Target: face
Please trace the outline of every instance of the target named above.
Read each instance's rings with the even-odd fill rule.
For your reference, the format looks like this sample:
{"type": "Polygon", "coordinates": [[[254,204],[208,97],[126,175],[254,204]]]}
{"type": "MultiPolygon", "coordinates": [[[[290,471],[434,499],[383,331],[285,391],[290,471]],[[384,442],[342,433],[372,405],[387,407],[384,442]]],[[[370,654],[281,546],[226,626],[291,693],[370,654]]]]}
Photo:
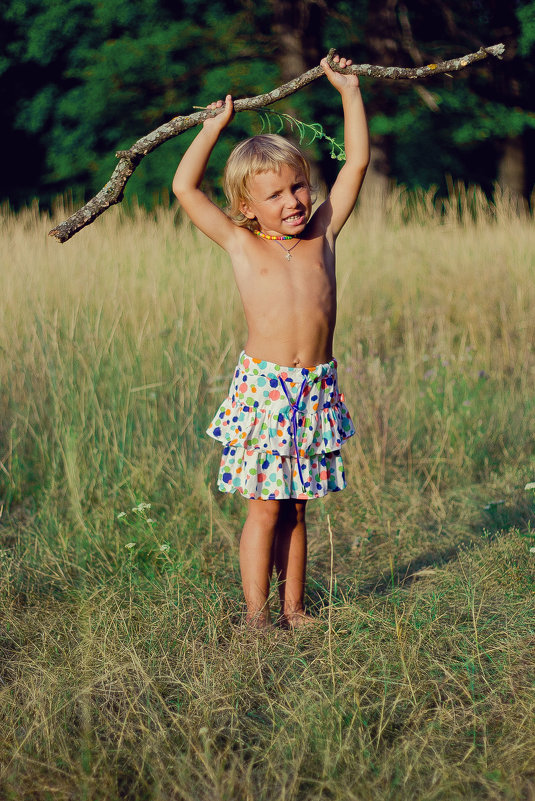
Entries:
{"type": "Polygon", "coordinates": [[[248,219],[256,219],[264,233],[271,235],[290,235],[297,236],[302,233],[310,216],[312,206],[310,188],[304,173],[285,163],[278,172],[272,171],[257,174],[248,178],[247,187],[252,200],[242,202],[239,208],[248,219]]]}

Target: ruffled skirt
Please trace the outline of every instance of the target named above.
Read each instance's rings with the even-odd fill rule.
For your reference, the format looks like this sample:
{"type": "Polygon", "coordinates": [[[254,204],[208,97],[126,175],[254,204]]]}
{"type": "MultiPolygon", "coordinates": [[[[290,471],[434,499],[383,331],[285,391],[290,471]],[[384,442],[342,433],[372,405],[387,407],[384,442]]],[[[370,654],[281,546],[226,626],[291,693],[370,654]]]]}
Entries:
{"type": "Polygon", "coordinates": [[[321,497],[327,493],[343,489],[346,485],[341,450],[342,443],[356,432],[337,384],[336,360],[310,368],[285,367],[263,360],[254,359],[242,352],[231,383],[228,396],[218,410],[207,431],[210,436],[222,443],[223,449],[218,481],[218,488],[224,492],[238,491],[250,499],[307,499],[321,497]]]}

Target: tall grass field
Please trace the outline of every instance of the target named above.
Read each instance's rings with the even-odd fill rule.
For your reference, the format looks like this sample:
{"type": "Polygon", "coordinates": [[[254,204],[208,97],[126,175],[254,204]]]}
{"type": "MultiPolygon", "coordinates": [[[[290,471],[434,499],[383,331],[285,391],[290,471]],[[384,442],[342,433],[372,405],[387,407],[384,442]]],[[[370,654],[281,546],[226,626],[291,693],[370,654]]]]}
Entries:
{"type": "Polygon", "coordinates": [[[52,220],[35,206],[16,214],[6,208],[1,214],[0,391],[0,799],[7,801],[430,801],[535,799],[535,502],[525,485],[535,480],[535,233],[532,218],[501,193],[490,203],[476,190],[453,187],[448,200],[395,188],[385,199],[368,192],[337,243],[339,311],[335,345],[341,384],[358,433],[344,447],[348,489],[309,504],[309,556],[306,604],[319,623],[307,630],[260,635],[244,628],[237,545],[247,506],[241,497],[216,492],[219,446],[205,435],[205,428],[225,394],[247,331],[227,257],[171,211],[111,210],[63,246],[45,236],[66,211],[58,207],[52,220]]]}

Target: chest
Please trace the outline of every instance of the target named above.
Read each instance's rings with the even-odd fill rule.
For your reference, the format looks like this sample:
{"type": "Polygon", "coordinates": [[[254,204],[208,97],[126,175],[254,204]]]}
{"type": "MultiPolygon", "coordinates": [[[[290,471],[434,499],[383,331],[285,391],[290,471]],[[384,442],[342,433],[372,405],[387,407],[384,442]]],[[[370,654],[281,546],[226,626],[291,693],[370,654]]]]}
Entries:
{"type": "Polygon", "coordinates": [[[233,262],[235,275],[240,291],[247,290],[271,293],[273,289],[283,292],[298,291],[306,295],[333,291],[335,286],[335,271],[334,255],[322,237],[312,240],[301,239],[294,243],[292,240],[281,241],[277,240],[253,242],[253,247],[248,248],[233,262]]]}

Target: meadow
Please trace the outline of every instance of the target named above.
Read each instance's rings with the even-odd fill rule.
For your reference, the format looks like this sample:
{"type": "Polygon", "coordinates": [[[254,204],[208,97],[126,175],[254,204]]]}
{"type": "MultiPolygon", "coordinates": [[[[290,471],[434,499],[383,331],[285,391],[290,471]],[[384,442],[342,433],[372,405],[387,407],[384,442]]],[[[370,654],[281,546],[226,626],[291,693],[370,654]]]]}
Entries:
{"type": "Polygon", "coordinates": [[[45,236],[66,211],[59,206],[51,219],[35,205],[19,213],[2,210],[2,302],[0,306],[0,595],[0,798],[10,801],[116,801],[321,801],[535,799],[535,547],[533,494],[523,488],[535,478],[535,234],[532,218],[499,191],[492,203],[474,188],[452,187],[449,199],[439,203],[431,194],[394,188],[385,199],[370,190],[340,237],[338,248],[339,316],[335,341],[341,385],[358,432],[345,448],[348,489],[309,505],[308,608],[319,622],[310,630],[259,635],[244,629],[237,546],[246,508],[241,497],[220,495],[214,487],[220,450],[203,432],[225,393],[246,332],[226,257],[170,210],[113,209],[63,246],[45,236]]]}

